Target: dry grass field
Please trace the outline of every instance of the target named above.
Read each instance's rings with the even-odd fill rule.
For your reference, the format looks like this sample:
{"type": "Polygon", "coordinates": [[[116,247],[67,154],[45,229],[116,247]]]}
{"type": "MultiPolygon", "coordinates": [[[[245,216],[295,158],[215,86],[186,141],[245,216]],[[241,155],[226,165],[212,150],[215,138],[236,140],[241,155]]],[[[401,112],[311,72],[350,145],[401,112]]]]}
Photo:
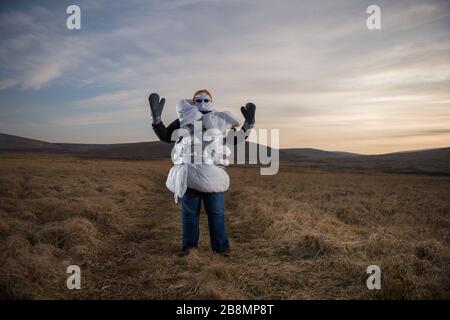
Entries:
{"type": "Polygon", "coordinates": [[[284,166],[276,176],[260,176],[257,167],[230,167],[231,185],[226,197],[227,219],[232,255],[224,257],[211,253],[206,216],[202,208],[200,247],[186,258],[181,255],[181,224],[180,209],[165,186],[165,178],[171,165],[169,161],[138,161],[86,159],[61,155],[1,154],[0,159],[0,299],[95,299],[388,299],[450,299],[450,177],[340,172],[284,166]],[[80,265],[82,274],[82,290],[68,290],[66,286],[66,267],[72,264],[80,265]],[[380,265],[382,274],[382,289],[370,291],[366,287],[366,267],[372,264],[380,265]]]}

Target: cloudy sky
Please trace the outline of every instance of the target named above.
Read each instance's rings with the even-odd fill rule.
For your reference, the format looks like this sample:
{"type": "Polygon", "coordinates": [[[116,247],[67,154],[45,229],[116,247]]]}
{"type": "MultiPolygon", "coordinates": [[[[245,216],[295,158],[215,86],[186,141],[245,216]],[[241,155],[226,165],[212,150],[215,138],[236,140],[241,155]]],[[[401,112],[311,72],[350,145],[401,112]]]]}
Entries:
{"type": "Polygon", "coordinates": [[[176,118],[175,104],[178,99],[190,97],[196,89],[210,88],[217,109],[230,111],[242,117],[238,108],[250,100],[257,105],[256,128],[280,128],[280,147],[308,147],[373,154],[404,150],[450,146],[450,1],[436,1],[317,1],[215,0],[155,1],[1,1],[0,20],[0,132],[55,142],[112,143],[157,140],[150,125],[147,95],[155,91],[167,99],[163,120],[167,124],[176,118]],[[67,30],[66,25],[66,7],[77,3],[81,8],[81,30],[67,30]],[[366,9],[372,3],[381,7],[381,30],[368,30],[366,9]]]}

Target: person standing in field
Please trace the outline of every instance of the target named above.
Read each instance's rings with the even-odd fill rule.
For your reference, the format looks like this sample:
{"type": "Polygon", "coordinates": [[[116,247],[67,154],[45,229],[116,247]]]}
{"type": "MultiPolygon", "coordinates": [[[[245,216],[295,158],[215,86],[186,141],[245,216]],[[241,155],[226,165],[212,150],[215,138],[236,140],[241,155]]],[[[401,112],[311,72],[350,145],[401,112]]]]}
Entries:
{"type": "MultiPolygon", "coordinates": [[[[202,201],[208,218],[211,246],[214,252],[227,256],[229,254],[230,248],[225,222],[225,214],[224,193],[228,187],[229,181],[223,163],[214,163],[215,166],[195,165],[184,166],[180,165],[175,165],[169,174],[166,184],[175,194],[176,201],[180,199],[181,205],[183,229],[183,239],[182,248],[184,255],[188,255],[191,248],[197,248],[199,237],[199,218],[201,203],[202,201]],[[204,185],[197,183],[195,179],[198,175],[202,176],[204,185]],[[172,170],[181,169],[176,173],[172,170]]],[[[251,102],[240,108],[245,120],[240,130],[236,132],[236,127],[239,123],[238,119],[228,112],[218,112],[213,107],[211,94],[206,88],[195,92],[192,99],[181,100],[177,105],[178,118],[166,127],[160,120],[165,103],[165,98],[160,99],[159,95],[155,93],[150,94],[149,100],[153,130],[162,142],[172,143],[172,135],[178,128],[191,128],[194,121],[202,121],[203,129],[220,129],[212,127],[229,128],[234,135],[232,140],[234,144],[242,142],[247,138],[255,123],[255,116],[256,106],[251,102]]],[[[188,141],[186,137],[182,137],[176,142],[175,148],[182,146],[182,140],[188,141]]]]}

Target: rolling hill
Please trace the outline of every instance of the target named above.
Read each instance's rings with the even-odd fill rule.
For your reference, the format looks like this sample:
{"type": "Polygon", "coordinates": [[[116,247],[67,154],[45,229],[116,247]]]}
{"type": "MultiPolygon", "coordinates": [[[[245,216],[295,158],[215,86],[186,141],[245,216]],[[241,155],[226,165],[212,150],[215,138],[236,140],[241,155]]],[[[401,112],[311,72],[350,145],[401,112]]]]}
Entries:
{"type": "MultiPolygon", "coordinates": [[[[376,155],[363,155],[354,153],[338,151],[328,151],[310,148],[291,148],[279,150],[280,160],[283,165],[336,170],[369,171],[396,173],[446,175],[450,175],[450,147],[437,149],[417,150],[376,155]]],[[[0,133],[0,153],[12,152],[51,153],[67,154],[84,157],[92,157],[122,159],[139,160],[169,159],[173,144],[161,142],[146,142],[111,144],[88,144],[52,143],[0,133]]],[[[251,143],[246,143],[246,150],[250,147],[251,143]]],[[[259,144],[253,147],[259,148],[259,144]]]]}
{"type": "MultiPolygon", "coordinates": [[[[109,144],[87,144],[65,143],[53,143],[0,133],[0,152],[32,152],[69,153],[78,155],[107,158],[137,159],[142,160],[146,160],[166,158],[170,158],[170,154],[173,144],[157,141],[147,142],[109,144]]],[[[330,159],[347,157],[352,156],[361,156],[353,153],[334,151],[327,151],[310,148],[290,148],[290,149],[280,149],[280,157],[284,159],[330,159]]],[[[250,143],[246,143],[248,151],[250,143]]]]}

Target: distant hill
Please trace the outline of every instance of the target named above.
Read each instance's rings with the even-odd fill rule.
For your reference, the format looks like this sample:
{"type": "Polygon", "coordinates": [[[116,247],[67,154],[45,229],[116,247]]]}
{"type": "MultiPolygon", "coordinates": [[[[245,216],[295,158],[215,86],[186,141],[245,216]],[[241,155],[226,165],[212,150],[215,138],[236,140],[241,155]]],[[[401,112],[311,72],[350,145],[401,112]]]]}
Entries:
{"type": "MultiPolygon", "coordinates": [[[[52,143],[36,140],[0,133],[0,152],[47,152],[68,153],[80,155],[100,157],[113,158],[145,159],[164,158],[170,158],[170,153],[174,145],[159,141],[151,142],[125,143],[119,144],[85,144],[63,143],[52,143]]],[[[358,155],[353,153],[334,151],[327,151],[310,148],[290,148],[290,149],[280,149],[280,157],[284,159],[294,159],[298,158],[313,159],[324,159],[339,158],[358,155]]],[[[250,145],[259,148],[259,146],[252,143],[246,143],[246,150],[250,149],[250,145]]],[[[268,147],[268,154],[272,148],[268,147]]]]}
{"type": "Polygon", "coordinates": [[[54,153],[64,153],[84,156],[108,158],[137,159],[146,160],[144,159],[170,158],[170,153],[173,145],[161,142],[145,142],[135,143],[113,144],[82,144],[60,143],[51,143],[0,133],[0,152],[31,152],[54,153]]]}
{"type": "Polygon", "coordinates": [[[336,151],[326,151],[318,149],[310,148],[289,148],[287,149],[281,149],[279,154],[286,158],[295,158],[299,157],[304,158],[320,158],[324,159],[337,158],[343,158],[357,156],[362,156],[355,153],[336,151]]]}
{"type": "Polygon", "coordinates": [[[280,158],[284,161],[284,165],[332,169],[338,170],[365,171],[371,171],[393,173],[442,175],[450,175],[450,148],[443,148],[392,153],[377,155],[369,155],[349,154],[337,152],[324,153],[315,151],[311,153],[307,153],[309,156],[302,156],[302,152],[294,153],[296,156],[288,155],[283,157],[284,149],[280,150],[280,158]]]}
{"type": "Polygon", "coordinates": [[[14,152],[21,151],[36,151],[45,152],[52,151],[54,152],[59,150],[58,146],[54,144],[42,141],[31,139],[21,137],[12,135],[4,134],[0,133],[0,152],[6,152],[10,151],[14,152]]]}
{"type": "MultiPolygon", "coordinates": [[[[397,173],[407,173],[414,174],[418,173],[442,175],[450,175],[450,148],[445,148],[422,150],[416,150],[377,155],[367,155],[338,151],[327,151],[310,148],[289,148],[279,150],[280,160],[284,166],[295,166],[336,170],[371,171],[397,173]]],[[[0,133],[0,153],[10,152],[55,153],[68,154],[85,157],[96,157],[138,160],[169,159],[173,144],[161,142],[147,142],[112,144],[86,144],[52,143],[0,133]]],[[[246,151],[251,147],[259,148],[259,146],[252,143],[246,143],[246,151]]],[[[268,154],[272,153],[269,147],[268,154]]],[[[250,160],[247,155],[246,161],[250,160]]]]}

